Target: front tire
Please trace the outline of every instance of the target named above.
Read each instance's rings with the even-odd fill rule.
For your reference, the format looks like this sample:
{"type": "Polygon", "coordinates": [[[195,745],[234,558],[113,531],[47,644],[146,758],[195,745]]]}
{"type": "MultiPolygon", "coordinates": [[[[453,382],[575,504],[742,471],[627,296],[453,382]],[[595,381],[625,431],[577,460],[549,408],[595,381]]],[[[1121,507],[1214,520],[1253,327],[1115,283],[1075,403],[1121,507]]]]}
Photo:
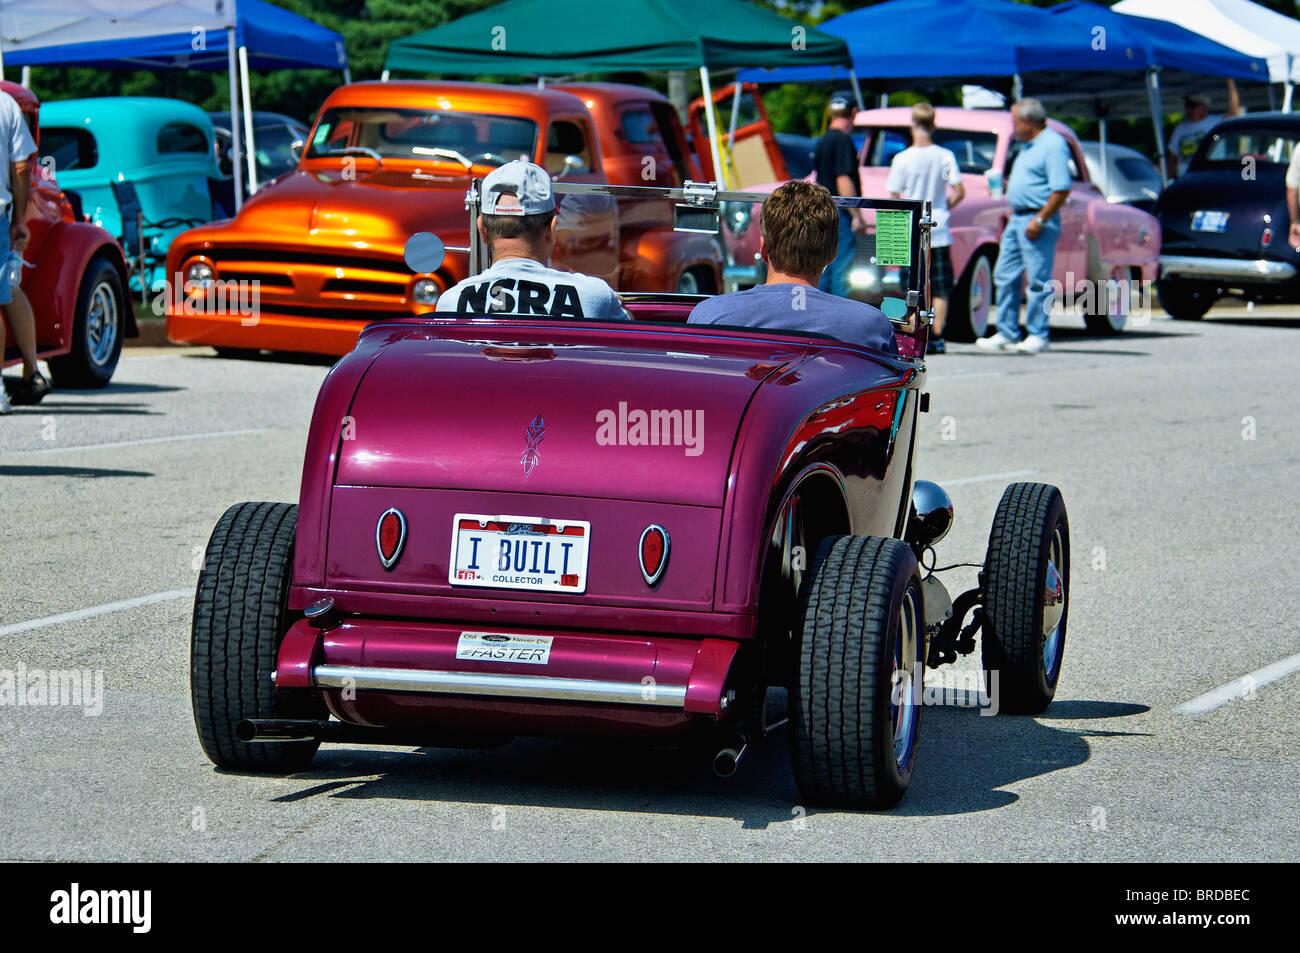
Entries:
{"type": "Polygon", "coordinates": [[[1006,487],[993,520],[984,572],[984,609],[982,651],[987,690],[996,700],[1000,711],[1016,714],[1036,714],[1045,710],[1054,698],[1062,663],[1068,618],[1070,549],[1068,519],[1062,495],[1056,487],[1038,483],[1016,483],[1006,487]]]}
{"type": "Polygon", "coordinates": [[[68,354],[52,358],[48,362],[56,387],[70,389],[102,388],[110,382],[119,359],[126,326],[127,297],[118,271],[109,259],[101,257],[91,261],[82,279],[78,295],[71,336],[71,347],[68,354]]]}
{"type": "Polygon", "coordinates": [[[921,582],[916,556],[901,540],[861,536],[834,536],[822,541],[810,571],[796,680],[791,689],[794,773],[802,795],[812,802],[856,808],[880,809],[894,806],[907,790],[916,761],[925,652],[921,582]]]}
{"type": "Polygon", "coordinates": [[[299,712],[287,711],[272,682],[281,642],[292,621],[287,607],[298,506],[284,503],[240,503],[227,510],[213,530],[199,578],[194,606],[191,647],[191,694],[196,727],[205,755],[220,768],[258,772],[284,773],[305,769],[312,759],[320,742],[246,743],[237,737],[235,727],[243,719],[301,717],[325,717],[321,706],[307,703],[299,712]]]}
{"type": "Polygon", "coordinates": [[[1157,280],[1156,287],[1161,306],[1172,318],[1179,320],[1201,320],[1217,300],[1218,290],[1215,286],[1201,282],[1169,278],[1161,278],[1157,280]]]}

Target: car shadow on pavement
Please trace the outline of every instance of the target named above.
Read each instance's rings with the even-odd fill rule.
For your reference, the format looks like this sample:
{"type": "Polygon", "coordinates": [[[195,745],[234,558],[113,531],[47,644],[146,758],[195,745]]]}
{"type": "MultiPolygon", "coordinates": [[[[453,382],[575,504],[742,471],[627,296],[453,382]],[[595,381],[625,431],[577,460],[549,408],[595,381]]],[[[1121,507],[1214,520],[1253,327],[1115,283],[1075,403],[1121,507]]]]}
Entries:
{"type": "MultiPolygon", "coordinates": [[[[621,739],[586,742],[522,738],[493,750],[422,749],[401,751],[326,745],[318,754],[311,770],[291,776],[304,787],[274,800],[287,803],[318,796],[478,803],[484,806],[595,810],[647,814],[735,818],[747,829],[757,829],[826,811],[804,805],[791,774],[789,725],[774,730],[764,744],[752,745],[735,777],[724,780],[712,776],[706,748],[662,748],[628,743],[621,739]]],[[[974,708],[930,707],[923,714],[918,766],[907,796],[890,814],[940,816],[986,811],[1016,802],[1020,797],[1005,786],[1085,763],[1091,754],[1087,737],[1128,732],[1057,728],[1054,722],[1121,718],[1148,710],[1141,705],[1063,699],[1039,717],[982,716],[974,708]]]]}
{"type": "Polygon", "coordinates": [[[150,409],[147,403],[70,403],[46,400],[34,406],[41,411],[56,410],[62,415],[101,415],[124,416],[165,416],[164,412],[150,409]]]}
{"type": "Polygon", "coordinates": [[[132,477],[147,478],[155,476],[152,472],[70,466],[18,466],[0,465],[0,477],[75,477],[90,478],[113,477],[132,477]]]}

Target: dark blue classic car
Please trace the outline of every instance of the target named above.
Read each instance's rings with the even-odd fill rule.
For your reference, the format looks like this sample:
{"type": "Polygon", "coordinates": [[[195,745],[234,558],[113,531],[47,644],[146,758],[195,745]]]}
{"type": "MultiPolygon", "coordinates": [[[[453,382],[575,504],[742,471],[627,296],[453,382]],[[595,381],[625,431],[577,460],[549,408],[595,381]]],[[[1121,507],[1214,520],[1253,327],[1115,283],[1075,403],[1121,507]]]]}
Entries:
{"type": "Polygon", "coordinates": [[[1255,113],[1224,120],[1204,138],[1187,171],[1162,193],[1156,207],[1163,234],[1157,290],[1162,307],[1175,319],[1200,320],[1219,297],[1231,294],[1252,301],[1300,302],[1300,254],[1288,244],[1289,223],[1284,178],[1292,152],[1300,140],[1300,114],[1255,113]]]}

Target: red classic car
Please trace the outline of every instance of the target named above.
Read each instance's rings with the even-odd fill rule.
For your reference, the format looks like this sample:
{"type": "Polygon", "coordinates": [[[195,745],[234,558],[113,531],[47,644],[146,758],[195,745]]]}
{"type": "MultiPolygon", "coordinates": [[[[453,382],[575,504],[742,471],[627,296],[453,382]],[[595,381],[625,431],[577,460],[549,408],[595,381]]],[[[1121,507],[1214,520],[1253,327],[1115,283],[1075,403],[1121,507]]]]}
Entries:
{"type": "MultiPolygon", "coordinates": [[[[933,570],[933,549],[952,523],[951,501],[938,485],[915,478],[917,415],[925,410],[926,292],[919,282],[890,304],[901,357],[825,337],[683,323],[699,296],[628,295],[635,322],[540,320],[527,316],[431,314],[373,323],[321,386],[310,430],[299,503],[242,503],[225,512],[212,534],[197,587],[191,643],[193,709],[201,745],[215,765],[245,771],[300,771],[323,742],[466,746],[500,743],[515,735],[636,736],[705,746],[719,775],[733,774],[748,747],[778,727],[766,703],[787,689],[794,775],[809,802],[885,808],[903,797],[915,766],[925,670],[974,651],[977,630],[1000,711],[1037,713],[1051,702],[1060,672],[1068,606],[1069,529],[1057,488],[1024,482],[1007,487],[995,517],[979,587],[951,598],[933,570]]],[[[683,203],[716,214],[720,203],[757,197],[696,187],[642,190],[572,186],[564,191],[683,203]]],[[[910,231],[907,264],[928,265],[928,235],[918,202],[865,202],[910,231]]]]}
{"type": "MultiPolygon", "coordinates": [[[[1062,223],[1054,274],[1066,302],[1078,305],[1089,331],[1099,334],[1120,334],[1138,302],[1132,292],[1155,280],[1161,244],[1161,229],[1157,218],[1137,208],[1109,203],[1089,177],[1083,153],[1071,129],[1053,119],[1048,125],[1065,137],[1071,149],[1072,192],[1060,214],[1062,223]]],[[[937,107],[934,140],[956,154],[967,198],[952,213],[950,224],[953,235],[951,251],[956,282],[945,335],[957,341],[985,336],[994,316],[993,272],[1002,231],[1011,213],[1000,192],[1014,157],[1010,111],[937,107]]],[[[860,110],[856,115],[854,136],[862,138],[860,179],[863,196],[885,198],[889,166],[894,156],[911,143],[910,108],[860,110]]],[[[896,268],[879,268],[874,262],[874,237],[870,232],[860,242],[850,278],[853,296],[873,301],[904,280],[896,268]]],[[[752,262],[757,248],[757,229],[742,212],[724,216],[730,257],[738,266],[752,262]]],[[[755,189],[769,192],[775,183],[755,189]]],[[[746,284],[758,279],[752,271],[746,284]]]]}
{"type": "MultiPolygon", "coordinates": [[[[127,271],[121,247],[110,233],[83,220],[74,196],[67,195],[57,185],[55,167],[33,161],[29,165],[31,185],[26,221],[32,234],[24,255],[24,269],[20,286],[30,301],[36,316],[37,355],[48,362],[56,388],[101,387],[109,382],[117,365],[124,337],[139,334],[127,294],[127,271]]],[[[0,81],[0,88],[17,101],[39,146],[39,102],[28,89],[12,82],[0,81]]],[[[6,349],[0,362],[4,367],[22,361],[10,329],[5,336],[6,349]]]]}
{"type": "MultiPolygon", "coordinates": [[[[452,246],[466,247],[463,198],[472,178],[522,154],[548,169],[558,182],[673,186],[697,174],[679,123],[666,98],[650,90],[611,83],[536,88],[467,83],[410,81],[356,83],[336,89],[324,103],[297,167],[257,193],[233,220],[194,228],[171,242],[167,270],[188,292],[168,297],[168,336],[176,343],[207,344],[231,352],[262,349],[347,354],[368,321],[415,315],[433,305],[443,290],[469,274],[465,252],[452,253],[435,273],[412,275],[403,262],[404,242],[411,233],[432,228],[452,246]]],[[[633,212],[606,197],[591,195],[560,203],[555,266],[603,277],[620,291],[714,291],[721,287],[722,249],[713,235],[674,233],[671,204],[646,204],[633,212]]]]}

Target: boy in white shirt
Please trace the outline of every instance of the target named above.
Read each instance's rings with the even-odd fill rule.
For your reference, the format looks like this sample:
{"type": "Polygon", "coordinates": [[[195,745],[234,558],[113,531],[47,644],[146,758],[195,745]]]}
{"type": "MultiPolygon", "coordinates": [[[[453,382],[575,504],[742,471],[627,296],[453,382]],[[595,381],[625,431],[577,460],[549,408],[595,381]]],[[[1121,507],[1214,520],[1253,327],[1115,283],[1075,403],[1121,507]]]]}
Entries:
{"type": "Polygon", "coordinates": [[[935,144],[932,138],[935,122],[933,105],[924,102],[914,105],[912,112],[913,144],[896,155],[892,161],[887,183],[891,199],[930,201],[935,225],[931,232],[931,289],[935,316],[926,353],[944,353],[946,346],[943,334],[954,277],[950,250],[952,236],[949,224],[950,210],[964,199],[965,192],[956,158],[951,151],[935,144]]]}

